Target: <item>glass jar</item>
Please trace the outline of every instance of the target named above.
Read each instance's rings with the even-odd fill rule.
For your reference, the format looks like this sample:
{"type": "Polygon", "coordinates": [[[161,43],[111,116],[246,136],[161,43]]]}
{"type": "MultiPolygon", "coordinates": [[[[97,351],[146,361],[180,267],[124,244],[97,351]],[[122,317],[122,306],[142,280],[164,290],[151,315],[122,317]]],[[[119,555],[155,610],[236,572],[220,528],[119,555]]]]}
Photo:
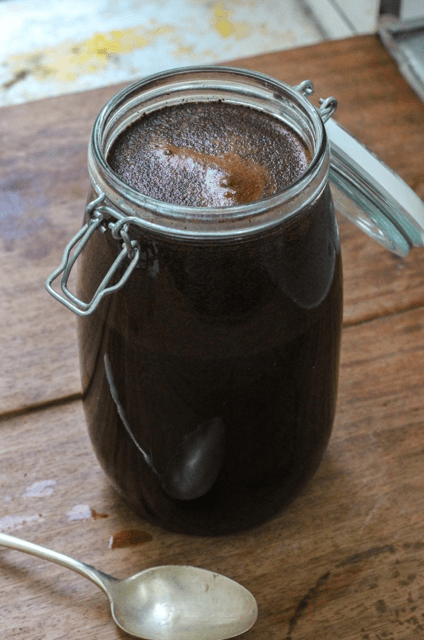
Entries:
{"type": "Polygon", "coordinates": [[[317,470],[331,433],[336,401],[342,316],[342,273],[338,233],[328,181],[329,149],[324,123],[335,108],[335,99],[326,100],[319,111],[306,99],[313,89],[309,81],[294,88],[258,73],[228,68],[200,67],[161,73],[134,84],[112,98],[98,116],[91,135],[88,166],[92,185],[82,230],[68,246],[60,271],[64,271],[60,300],[77,313],[84,408],[91,440],[102,469],[127,503],[142,517],[171,530],[203,535],[226,534],[262,523],[289,503],[317,470]],[[176,104],[217,100],[261,110],[289,125],[303,139],[312,157],[304,174],[280,193],[250,204],[220,208],[200,208],[172,205],[143,195],[123,183],[108,166],[107,154],[120,132],[144,114],[176,104]],[[67,285],[68,274],[78,257],[78,295],[72,294],[67,285]]]}

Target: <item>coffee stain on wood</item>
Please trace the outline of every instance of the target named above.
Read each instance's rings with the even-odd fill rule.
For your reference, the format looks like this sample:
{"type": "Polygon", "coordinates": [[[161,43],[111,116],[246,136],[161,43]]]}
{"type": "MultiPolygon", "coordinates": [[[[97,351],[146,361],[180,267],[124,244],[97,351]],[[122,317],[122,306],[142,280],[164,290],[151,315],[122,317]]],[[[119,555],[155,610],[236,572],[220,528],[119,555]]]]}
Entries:
{"type": "Polygon", "coordinates": [[[359,553],[351,555],[336,566],[341,567],[357,563],[365,559],[383,554],[384,553],[395,553],[395,549],[393,545],[386,545],[379,547],[374,547],[359,553]]]}
{"type": "MultiPolygon", "coordinates": [[[[284,640],[293,640],[293,633],[299,621],[306,612],[312,605],[319,606],[323,604],[323,598],[332,593],[339,592],[348,587],[355,575],[361,571],[360,563],[370,558],[374,558],[387,553],[393,554],[397,551],[393,545],[389,544],[384,546],[373,547],[347,557],[336,565],[336,569],[342,568],[346,568],[342,573],[338,572],[329,571],[320,576],[314,584],[299,601],[292,616],[289,621],[289,625],[287,634],[284,640]]],[[[384,613],[387,609],[387,605],[382,599],[376,603],[376,607],[379,613],[384,613]]]]}
{"type": "Polygon", "coordinates": [[[288,633],[285,640],[292,640],[292,634],[299,620],[310,604],[317,596],[320,590],[323,586],[327,582],[331,575],[330,571],[327,572],[319,577],[314,586],[308,590],[308,591],[301,599],[295,610],[295,611],[289,622],[289,626],[288,633]]]}
{"type": "Polygon", "coordinates": [[[142,530],[138,529],[127,529],[115,533],[110,537],[109,544],[109,549],[123,548],[135,546],[151,541],[153,538],[151,534],[142,530]]]}
{"type": "Polygon", "coordinates": [[[94,520],[100,519],[104,519],[109,517],[109,514],[105,513],[101,513],[96,511],[95,509],[91,508],[91,516],[93,519],[94,520]]]}

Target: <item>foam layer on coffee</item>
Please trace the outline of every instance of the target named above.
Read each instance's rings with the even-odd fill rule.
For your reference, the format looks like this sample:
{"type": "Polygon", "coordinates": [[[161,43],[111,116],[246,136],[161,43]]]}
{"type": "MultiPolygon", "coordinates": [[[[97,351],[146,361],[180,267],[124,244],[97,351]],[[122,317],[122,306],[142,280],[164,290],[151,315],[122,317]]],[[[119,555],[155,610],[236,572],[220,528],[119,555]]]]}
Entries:
{"type": "Polygon", "coordinates": [[[120,134],[109,152],[108,161],[113,171],[127,184],[141,193],[168,203],[200,207],[223,207],[254,202],[281,191],[300,176],[306,169],[309,158],[308,150],[298,135],[289,127],[276,118],[252,108],[220,102],[188,103],[164,108],[142,117],[120,134]]]}

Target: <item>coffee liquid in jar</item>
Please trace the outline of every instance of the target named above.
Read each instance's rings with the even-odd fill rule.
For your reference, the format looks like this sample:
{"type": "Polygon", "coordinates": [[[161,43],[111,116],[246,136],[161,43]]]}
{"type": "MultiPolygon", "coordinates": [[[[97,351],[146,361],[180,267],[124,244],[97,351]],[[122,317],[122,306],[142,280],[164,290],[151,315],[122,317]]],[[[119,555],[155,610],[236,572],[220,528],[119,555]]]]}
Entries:
{"type": "Polygon", "coordinates": [[[200,207],[224,207],[257,201],[280,191],[303,173],[308,163],[309,152],[300,137],[291,129],[268,114],[250,108],[232,104],[208,103],[188,103],[159,110],[138,120],[120,136],[107,156],[111,167],[125,183],[144,194],[172,204],[200,207]]]}
{"type": "MultiPolygon", "coordinates": [[[[331,433],[336,398],[341,322],[342,288],[339,244],[330,191],[327,185],[304,209],[288,216],[266,230],[233,238],[186,239],[142,231],[137,238],[143,251],[143,260],[123,289],[108,297],[93,315],[79,321],[84,403],[90,436],[103,469],[122,496],[141,516],[172,530],[204,535],[226,534],[258,524],[288,504],[317,469],[331,433]]],[[[298,134],[281,120],[260,110],[241,105],[210,101],[185,103],[160,109],[141,117],[120,133],[108,152],[107,161],[114,173],[128,186],[159,201],[193,207],[197,216],[209,207],[231,207],[265,199],[293,184],[307,169],[311,153],[298,134]]],[[[93,234],[91,253],[83,252],[80,285],[81,298],[89,298],[99,280],[98,273],[116,259],[116,245],[107,234],[93,234]]]]}

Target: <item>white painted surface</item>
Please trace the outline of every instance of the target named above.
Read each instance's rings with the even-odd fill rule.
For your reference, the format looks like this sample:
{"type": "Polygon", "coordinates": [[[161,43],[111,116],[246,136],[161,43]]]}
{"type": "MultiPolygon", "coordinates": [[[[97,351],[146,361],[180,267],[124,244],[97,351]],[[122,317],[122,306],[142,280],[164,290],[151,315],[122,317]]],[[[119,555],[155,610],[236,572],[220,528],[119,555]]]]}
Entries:
{"type": "Polygon", "coordinates": [[[70,509],[67,514],[69,521],[75,521],[84,520],[88,519],[92,517],[92,509],[87,505],[83,504],[79,504],[70,509]]]}
{"type": "Polygon", "coordinates": [[[304,0],[314,13],[315,20],[320,24],[322,30],[326,37],[333,39],[343,37],[347,37],[357,34],[367,34],[376,32],[380,1],[378,0],[304,0]]]}
{"type": "Polygon", "coordinates": [[[30,515],[22,516],[18,515],[14,516],[7,516],[0,518],[0,532],[5,533],[9,533],[13,531],[21,528],[25,525],[34,522],[42,522],[43,516],[39,514],[32,514],[30,515]]]}
{"type": "Polygon", "coordinates": [[[401,5],[400,19],[403,20],[424,19],[424,0],[402,0],[401,5]]]}
{"type": "MultiPolygon", "coordinates": [[[[133,80],[164,69],[197,64],[212,64],[239,57],[315,43],[322,39],[322,34],[310,14],[298,0],[224,0],[220,2],[204,0],[63,0],[59,3],[49,0],[0,0],[0,21],[3,37],[0,46],[0,105],[15,104],[29,100],[133,80]]],[[[346,33],[341,30],[337,37],[343,37],[346,33]]]]}
{"type": "Polygon", "coordinates": [[[52,495],[56,481],[54,480],[45,480],[43,481],[37,481],[27,488],[23,496],[25,498],[43,497],[52,495]]]}
{"type": "Polygon", "coordinates": [[[380,0],[333,0],[354,30],[358,34],[376,33],[377,29],[377,24],[379,12],[380,0]]]}
{"type": "Polygon", "coordinates": [[[329,39],[333,39],[350,37],[354,32],[350,25],[346,21],[338,9],[334,4],[332,0],[304,0],[313,14],[315,20],[319,25],[324,37],[329,39]]]}

